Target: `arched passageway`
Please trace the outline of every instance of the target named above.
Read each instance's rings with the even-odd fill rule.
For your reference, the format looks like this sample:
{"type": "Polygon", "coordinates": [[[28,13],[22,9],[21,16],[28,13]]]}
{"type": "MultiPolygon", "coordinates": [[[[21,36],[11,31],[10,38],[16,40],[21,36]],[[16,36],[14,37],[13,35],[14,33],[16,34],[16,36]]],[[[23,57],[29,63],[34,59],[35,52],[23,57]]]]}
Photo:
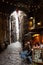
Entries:
{"type": "Polygon", "coordinates": [[[21,41],[22,41],[22,37],[24,30],[24,29],[23,25],[26,17],[27,17],[26,13],[20,10],[16,9],[13,13],[11,13],[9,22],[10,24],[10,42],[21,41]]]}

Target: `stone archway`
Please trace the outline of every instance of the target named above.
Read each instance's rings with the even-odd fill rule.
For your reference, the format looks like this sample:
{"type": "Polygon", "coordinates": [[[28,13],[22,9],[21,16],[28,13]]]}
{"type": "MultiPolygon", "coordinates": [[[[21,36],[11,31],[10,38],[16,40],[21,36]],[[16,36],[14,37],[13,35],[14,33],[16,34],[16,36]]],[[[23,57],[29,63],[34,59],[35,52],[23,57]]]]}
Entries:
{"type": "Polygon", "coordinates": [[[19,10],[15,10],[12,14],[11,12],[10,18],[10,22],[9,20],[10,24],[10,42],[21,41],[22,40],[23,28],[24,16],[27,17],[27,16],[23,11],[19,10]]]}

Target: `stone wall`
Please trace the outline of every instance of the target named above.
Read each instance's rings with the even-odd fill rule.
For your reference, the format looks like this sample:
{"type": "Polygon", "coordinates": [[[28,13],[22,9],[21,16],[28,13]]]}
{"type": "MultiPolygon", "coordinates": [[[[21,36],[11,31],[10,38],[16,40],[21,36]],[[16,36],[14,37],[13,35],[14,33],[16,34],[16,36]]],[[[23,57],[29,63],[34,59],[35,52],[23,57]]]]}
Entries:
{"type": "Polygon", "coordinates": [[[4,42],[5,44],[7,40],[9,43],[9,25],[8,20],[8,16],[6,16],[2,14],[0,16],[0,45],[4,44],[4,42]]]}

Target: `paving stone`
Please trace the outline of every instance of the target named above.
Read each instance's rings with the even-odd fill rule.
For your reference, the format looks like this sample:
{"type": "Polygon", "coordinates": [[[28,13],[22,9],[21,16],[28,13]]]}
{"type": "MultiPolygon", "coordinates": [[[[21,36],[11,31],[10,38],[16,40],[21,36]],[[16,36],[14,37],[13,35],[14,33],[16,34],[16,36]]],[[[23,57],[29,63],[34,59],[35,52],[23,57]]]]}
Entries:
{"type": "Polygon", "coordinates": [[[19,53],[20,53],[22,49],[21,45],[17,47],[14,45],[18,43],[18,44],[22,44],[19,42],[15,42],[17,43],[13,43],[8,46],[7,49],[4,50],[0,55],[0,65],[30,65],[28,64],[23,61],[22,60],[20,57],[19,53]]]}

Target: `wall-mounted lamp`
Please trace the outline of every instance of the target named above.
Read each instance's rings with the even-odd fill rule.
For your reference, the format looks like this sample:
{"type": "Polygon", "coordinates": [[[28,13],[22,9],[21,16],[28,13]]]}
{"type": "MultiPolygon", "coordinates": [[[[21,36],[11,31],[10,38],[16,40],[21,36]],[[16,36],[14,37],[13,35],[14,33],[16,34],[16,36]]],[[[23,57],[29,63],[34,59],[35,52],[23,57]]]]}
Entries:
{"type": "Polygon", "coordinates": [[[40,26],[41,24],[41,22],[39,22],[36,24],[40,26]]]}

